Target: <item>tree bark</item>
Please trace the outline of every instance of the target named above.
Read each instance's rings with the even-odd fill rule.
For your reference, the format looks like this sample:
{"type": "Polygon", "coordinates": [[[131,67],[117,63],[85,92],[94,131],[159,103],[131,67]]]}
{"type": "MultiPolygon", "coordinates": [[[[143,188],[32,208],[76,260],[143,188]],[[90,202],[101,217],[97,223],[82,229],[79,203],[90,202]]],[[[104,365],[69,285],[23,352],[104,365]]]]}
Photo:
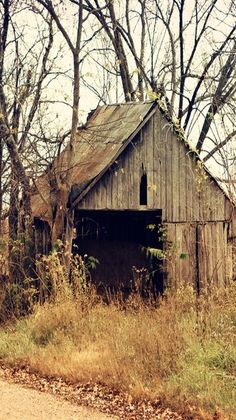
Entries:
{"type": "Polygon", "coordinates": [[[1,137],[0,139],[0,237],[2,236],[2,232],[3,218],[3,193],[2,186],[3,168],[3,143],[1,137]]]}
{"type": "Polygon", "coordinates": [[[45,0],[38,0],[39,3],[45,7],[50,14],[67,43],[73,58],[73,71],[74,75],[72,116],[70,140],[67,147],[66,162],[66,170],[64,174],[52,174],[51,185],[52,183],[51,194],[52,224],[52,230],[51,235],[52,245],[53,247],[58,240],[62,241],[63,247],[63,262],[65,265],[68,272],[70,268],[70,261],[72,244],[73,228],[73,211],[70,207],[69,198],[71,187],[71,179],[72,173],[71,169],[77,132],[80,94],[80,55],[82,31],[83,19],[83,0],[78,0],[78,20],[75,46],[73,43],[68,33],[63,26],[55,10],[51,1],[45,0]]]}

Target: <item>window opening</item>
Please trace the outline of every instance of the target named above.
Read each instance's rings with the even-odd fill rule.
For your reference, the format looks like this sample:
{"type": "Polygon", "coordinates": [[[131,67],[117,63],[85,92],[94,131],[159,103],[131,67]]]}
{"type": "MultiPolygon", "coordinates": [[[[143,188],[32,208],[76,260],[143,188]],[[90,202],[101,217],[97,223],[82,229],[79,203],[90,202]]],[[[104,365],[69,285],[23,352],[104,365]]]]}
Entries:
{"type": "Polygon", "coordinates": [[[140,205],[147,205],[147,175],[143,165],[142,163],[142,173],[140,183],[140,205]]]}

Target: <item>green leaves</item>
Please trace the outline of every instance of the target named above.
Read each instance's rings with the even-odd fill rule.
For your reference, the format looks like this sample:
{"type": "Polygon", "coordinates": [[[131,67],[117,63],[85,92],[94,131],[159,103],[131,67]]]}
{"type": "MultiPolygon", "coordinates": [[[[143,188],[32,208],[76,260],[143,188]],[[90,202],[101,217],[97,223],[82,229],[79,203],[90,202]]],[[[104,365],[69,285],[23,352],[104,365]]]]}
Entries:
{"type": "Polygon", "coordinates": [[[147,246],[146,251],[147,256],[156,257],[154,258],[161,259],[159,260],[165,259],[166,255],[165,251],[161,250],[163,249],[156,248],[148,247],[147,246]]]}
{"type": "Polygon", "coordinates": [[[187,253],[181,253],[179,257],[180,259],[185,260],[189,258],[189,254],[187,253]]]}

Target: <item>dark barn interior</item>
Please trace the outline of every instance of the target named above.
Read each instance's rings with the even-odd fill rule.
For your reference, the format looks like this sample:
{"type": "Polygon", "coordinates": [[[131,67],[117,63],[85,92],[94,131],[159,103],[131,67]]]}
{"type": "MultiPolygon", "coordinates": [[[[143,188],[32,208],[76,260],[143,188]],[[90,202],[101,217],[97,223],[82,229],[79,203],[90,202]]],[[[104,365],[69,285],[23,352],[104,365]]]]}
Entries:
{"type": "Polygon", "coordinates": [[[162,243],[159,241],[157,231],[150,229],[150,225],[157,226],[161,224],[161,210],[147,211],[130,211],[79,210],[75,216],[77,237],[74,243],[74,250],[83,256],[85,255],[94,257],[98,259],[99,263],[96,268],[92,273],[92,280],[96,285],[99,291],[103,293],[104,289],[110,292],[123,291],[127,296],[133,288],[139,289],[144,294],[151,291],[155,294],[163,293],[163,274],[161,268],[161,261],[153,256],[147,255],[147,248],[155,248],[162,249],[162,243]]]}

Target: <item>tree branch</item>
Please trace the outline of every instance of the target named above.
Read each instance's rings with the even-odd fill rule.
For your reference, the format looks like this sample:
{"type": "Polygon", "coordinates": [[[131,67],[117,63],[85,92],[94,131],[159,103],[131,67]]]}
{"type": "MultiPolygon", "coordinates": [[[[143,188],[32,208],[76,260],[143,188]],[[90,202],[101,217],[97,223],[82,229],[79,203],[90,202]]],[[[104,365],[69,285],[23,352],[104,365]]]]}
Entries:
{"type": "Polygon", "coordinates": [[[206,65],[205,66],[201,76],[194,90],[192,97],[190,101],[186,118],[184,123],[184,127],[183,127],[186,131],[186,128],[189,122],[191,114],[197,95],[202,84],[208,71],[216,59],[221,53],[222,52],[234,33],[236,29],[236,24],[231,30],[218,50],[212,54],[210,59],[206,65]]]}
{"type": "Polygon", "coordinates": [[[220,143],[216,146],[203,158],[203,162],[205,162],[212,157],[215,153],[221,149],[230,141],[236,136],[236,130],[235,130],[229,134],[225,139],[225,140],[220,143]]]}

